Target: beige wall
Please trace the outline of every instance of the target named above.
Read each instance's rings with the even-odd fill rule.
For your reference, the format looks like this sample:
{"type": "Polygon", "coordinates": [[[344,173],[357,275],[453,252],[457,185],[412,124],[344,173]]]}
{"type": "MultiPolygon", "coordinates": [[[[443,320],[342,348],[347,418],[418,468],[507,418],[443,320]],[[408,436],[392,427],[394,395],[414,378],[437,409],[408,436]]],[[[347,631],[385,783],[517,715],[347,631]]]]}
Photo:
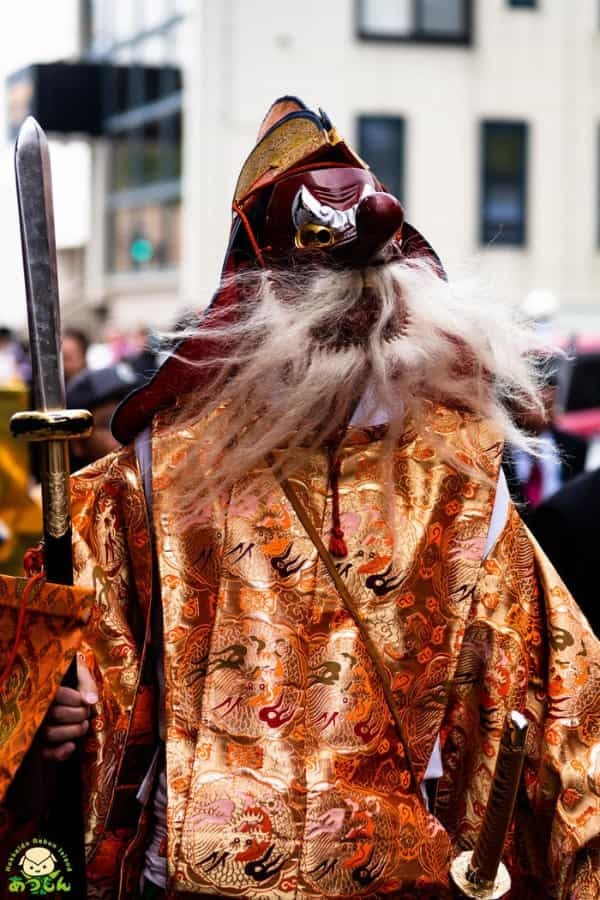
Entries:
{"type": "Polygon", "coordinates": [[[430,239],[452,272],[467,263],[492,279],[499,293],[519,301],[532,289],[545,288],[556,292],[566,319],[577,322],[598,313],[598,322],[587,322],[600,330],[600,252],[596,245],[598,207],[597,160],[600,117],[600,25],[597,0],[539,0],[538,10],[511,10],[505,0],[475,0],[474,45],[465,47],[359,41],[354,36],[354,0],[306,0],[300,5],[273,0],[196,0],[190,13],[186,108],[184,258],[181,282],[181,302],[204,302],[214,286],[225,246],[229,219],[228,207],[236,175],[253,142],[258,125],[271,100],[284,93],[297,94],[310,104],[324,106],[341,132],[353,141],[357,114],[390,113],[406,119],[406,216],[430,239]],[[523,119],[529,122],[528,241],[525,248],[481,247],[478,242],[479,182],[479,124],[483,118],[523,119]]]}

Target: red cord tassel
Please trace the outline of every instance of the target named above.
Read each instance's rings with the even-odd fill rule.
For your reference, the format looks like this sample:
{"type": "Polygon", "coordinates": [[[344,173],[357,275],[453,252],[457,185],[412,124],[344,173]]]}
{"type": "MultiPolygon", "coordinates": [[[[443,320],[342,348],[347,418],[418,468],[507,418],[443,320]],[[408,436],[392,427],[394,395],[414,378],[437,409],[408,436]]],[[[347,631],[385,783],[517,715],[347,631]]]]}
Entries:
{"type": "Polygon", "coordinates": [[[29,548],[25,553],[23,562],[25,574],[27,577],[31,577],[45,570],[44,559],[44,550],[42,545],[33,548],[29,548]]]}
{"type": "Polygon", "coordinates": [[[342,558],[348,555],[348,551],[346,543],[344,539],[344,534],[342,528],[332,528],[329,544],[329,551],[332,556],[338,558],[342,558]]]}
{"type": "Polygon", "coordinates": [[[330,534],[329,551],[332,556],[338,558],[342,558],[348,555],[348,549],[344,537],[344,533],[340,520],[339,497],[339,490],[338,483],[340,471],[340,459],[334,456],[334,451],[330,450],[330,482],[332,494],[332,526],[330,534]]]}

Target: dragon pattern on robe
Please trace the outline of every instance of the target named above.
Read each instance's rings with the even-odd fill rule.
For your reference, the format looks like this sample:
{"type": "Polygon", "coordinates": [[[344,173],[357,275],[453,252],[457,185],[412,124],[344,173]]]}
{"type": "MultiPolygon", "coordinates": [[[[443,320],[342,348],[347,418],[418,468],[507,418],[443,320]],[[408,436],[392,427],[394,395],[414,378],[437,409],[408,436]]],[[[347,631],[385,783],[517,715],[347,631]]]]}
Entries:
{"type": "MultiPolygon", "coordinates": [[[[451,856],[474,845],[486,803],[506,710],[519,709],[530,721],[525,775],[504,856],[513,876],[512,898],[546,896],[588,898],[600,895],[596,844],[600,834],[600,648],[587,623],[511,506],[493,550],[484,558],[502,447],[489,425],[465,413],[432,406],[428,428],[418,436],[409,430],[393,451],[393,496],[384,469],[384,429],[350,429],[340,448],[339,498],[348,555],[338,564],[388,674],[404,731],[401,737],[393,725],[371,661],[316,552],[269,469],[251,472],[193,525],[182,527],[173,489],[182,458],[201,446],[202,423],[179,433],[171,429],[168,412],[155,416],[152,432],[152,527],[135,450],[129,446],[78,474],[74,481],[75,558],[79,584],[96,586],[97,598],[85,650],[101,687],[101,698],[86,747],[88,873],[91,898],[127,897],[138,879],[147,813],[134,798],[157,741],[150,625],[154,551],[162,603],[168,814],[168,872],[172,896],[192,894],[278,898],[449,896],[448,866],[451,856]],[[429,812],[418,787],[439,734],[444,768],[429,812]],[[121,867],[117,879],[113,862],[118,851],[121,867]]],[[[307,452],[292,476],[296,491],[322,535],[332,527],[327,453],[307,452]]]]}

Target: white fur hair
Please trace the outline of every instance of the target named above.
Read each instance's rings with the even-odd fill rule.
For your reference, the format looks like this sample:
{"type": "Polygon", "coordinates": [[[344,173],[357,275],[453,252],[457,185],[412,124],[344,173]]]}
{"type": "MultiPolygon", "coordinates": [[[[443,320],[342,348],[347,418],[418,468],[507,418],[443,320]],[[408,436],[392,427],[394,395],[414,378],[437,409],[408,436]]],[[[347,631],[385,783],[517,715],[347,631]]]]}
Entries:
{"type": "MultiPolygon", "coordinates": [[[[235,277],[242,296],[242,315],[233,325],[214,312],[196,329],[190,328],[183,336],[201,335],[219,343],[218,375],[211,374],[201,395],[188,398],[174,418],[173,429],[203,420],[198,457],[191,453],[180,476],[188,499],[194,495],[189,484],[197,485],[204,498],[224,491],[251,469],[262,467],[273,449],[286,447],[291,461],[300,447],[321,446],[338,438],[361,398],[368,414],[384,409],[389,422],[388,436],[394,442],[408,426],[418,431],[428,428],[430,402],[440,402],[490,420],[512,444],[536,452],[536,441],[515,427],[509,409],[541,408],[538,397],[539,379],[528,353],[534,343],[532,335],[509,307],[485,298],[473,280],[455,284],[444,280],[428,261],[409,261],[370,267],[364,270],[321,268],[251,272],[235,277]]],[[[213,368],[215,359],[189,364],[213,368]]]]}

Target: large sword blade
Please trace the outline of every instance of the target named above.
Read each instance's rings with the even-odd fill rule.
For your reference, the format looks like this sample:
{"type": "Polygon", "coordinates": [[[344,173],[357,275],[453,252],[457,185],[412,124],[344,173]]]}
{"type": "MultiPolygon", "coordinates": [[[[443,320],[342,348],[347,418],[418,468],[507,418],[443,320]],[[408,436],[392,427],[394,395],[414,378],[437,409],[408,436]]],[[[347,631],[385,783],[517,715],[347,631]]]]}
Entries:
{"type": "MultiPolygon", "coordinates": [[[[82,416],[71,417],[65,406],[56,252],[49,153],[44,131],[30,116],[20,128],[15,150],[15,164],[34,389],[35,411],[22,413],[10,420],[13,433],[39,442],[44,526],[45,570],[48,579],[59,584],[73,584],[71,535],[69,468],[67,437],[73,436],[74,425],[82,416]]],[[[47,789],[40,818],[43,835],[58,842],[67,853],[72,863],[74,897],[86,897],[83,837],[81,763],[76,753],[71,759],[58,765],[53,773],[42,772],[43,786],[37,785],[36,790],[47,789]]],[[[73,660],[63,682],[64,686],[77,688],[77,671],[73,660]]],[[[40,775],[40,756],[31,756],[31,768],[40,775]]]]}
{"type": "Polygon", "coordinates": [[[60,314],[49,150],[44,132],[33,117],[28,117],[20,128],[15,151],[15,166],[22,246],[35,403],[37,410],[58,410],[65,408],[65,396],[61,344],[60,314]]]}

